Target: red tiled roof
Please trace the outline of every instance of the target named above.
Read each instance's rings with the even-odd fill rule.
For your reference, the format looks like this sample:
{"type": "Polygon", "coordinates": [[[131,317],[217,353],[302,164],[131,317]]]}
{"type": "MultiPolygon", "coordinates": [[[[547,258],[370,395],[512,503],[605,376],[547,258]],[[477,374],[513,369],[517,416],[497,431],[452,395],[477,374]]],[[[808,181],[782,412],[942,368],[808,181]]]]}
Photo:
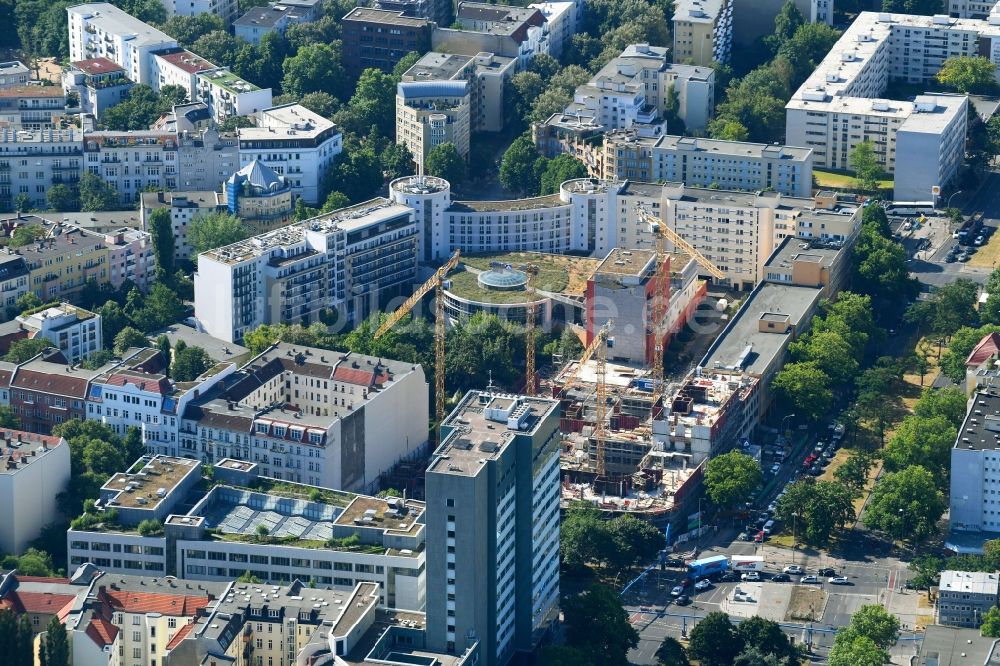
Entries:
{"type": "Polygon", "coordinates": [[[374,376],[374,372],[369,370],[358,369],[347,367],[337,367],[332,378],[335,380],[362,386],[371,386],[374,376]]]}
{"type": "Polygon", "coordinates": [[[206,597],[200,597],[178,594],[157,593],[104,589],[101,593],[103,600],[110,604],[115,610],[132,613],[158,613],[162,615],[194,617],[198,610],[207,607],[210,600],[206,597]]]}
{"type": "Polygon", "coordinates": [[[71,65],[89,75],[93,75],[114,72],[125,72],[124,68],[107,58],[100,57],[71,62],[71,65]]]}
{"type": "Polygon", "coordinates": [[[5,89],[0,91],[0,97],[47,97],[51,98],[58,97],[63,97],[65,94],[61,86],[51,86],[32,85],[28,86],[17,86],[5,89]]]}
{"type": "Polygon", "coordinates": [[[0,607],[4,607],[19,613],[29,613],[55,615],[65,606],[74,602],[77,597],[73,595],[33,592],[27,592],[15,590],[0,601],[0,607]]]}
{"type": "MultiPolygon", "coordinates": [[[[16,580],[19,582],[31,582],[55,584],[65,584],[67,585],[71,583],[70,579],[66,578],[50,577],[28,576],[16,574],[16,580]]],[[[36,435],[36,437],[50,439],[53,441],[58,442],[59,438],[55,437],[36,435]]],[[[0,435],[2,435],[4,431],[0,431],[0,435]]]]}
{"type": "Polygon", "coordinates": [[[216,66],[203,58],[187,50],[166,54],[158,53],[157,56],[186,72],[192,74],[212,69],[216,69],[216,66]]]}
{"type": "Polygon", "coordinates": [[[994,333],[990,333],[983,337],[970,354],[966,362],[966,367],[979,367],[984,361],[997,354],[1000,350],[1000,334],[994,333]]]}
{"type": "Polygon", "coordinates": [[[117,637],[119,630],[115,625],[100,617],[93,617],[85,632],[99,647],[111,645],[117,637]]]}
{"type": "Polygon", "coordinates": [[[13,371],[7,370],[0,370],[0,387],[9,387],[11,379],[13,375],[13,371]]]}
{"type": "Polygon", "coordinates": [[[165,395],[171,392],[171,387],[169,381],[164,377],[155,378],[138,376],[120,373],[113,374],[106,382],[106,385],[113,386],[122,386],[129,384],[135,386],[141,390],[155,392],[165,395]]]}
{"type": "Polygon", "coordinates": [[[194,622],[182,626],[167,644],[166,649],[170,650],[176,647],[194,628],[194,622]]]}
{"type": "Polygon", "coordinates": [[[68,376],[64,374],[48,373],[25,369],[21,369],[15,374],[12,387],[23,389],[43,392],[56,395],[73,397],[84,399],[86,395],[88,380],[81,377],[68,376]]]}

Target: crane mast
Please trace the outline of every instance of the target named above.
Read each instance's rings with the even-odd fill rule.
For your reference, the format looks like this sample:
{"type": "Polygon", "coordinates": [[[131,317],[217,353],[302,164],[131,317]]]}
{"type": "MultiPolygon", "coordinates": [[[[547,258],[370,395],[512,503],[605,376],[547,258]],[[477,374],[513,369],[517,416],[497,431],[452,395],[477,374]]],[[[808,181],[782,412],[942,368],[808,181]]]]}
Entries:
{"type": "Polygon", "coordinates": [[[538,272],[538,267],[532,264],[521,265],[520,269],[527,275],[526,291],[528,298],[526,309],[526,327],[525,332],[526,354],[526,381],[524,393],[528,396],[533,396],[535,392],[536,356],[535,342],[536,314],[534,301],[532,295],[532,282],[538,272]]]}
{"type": "Polygon", "coordinates": [[[461,251],[457,249],[445,264],[438,268],[434,275],[416,290],[398,309],[391,313],[373,335],[373,340],[377,340],[412,311],[415,306],[433,289],[435,293],[435,324],[434,328],[435,348],[435,416],[437,424],[438,437],[440,441],[440,426],[444,418],[445,402],[445,340],[446,334],[443,289],[444,280],[448,273],[458,265],[461,251]]]}

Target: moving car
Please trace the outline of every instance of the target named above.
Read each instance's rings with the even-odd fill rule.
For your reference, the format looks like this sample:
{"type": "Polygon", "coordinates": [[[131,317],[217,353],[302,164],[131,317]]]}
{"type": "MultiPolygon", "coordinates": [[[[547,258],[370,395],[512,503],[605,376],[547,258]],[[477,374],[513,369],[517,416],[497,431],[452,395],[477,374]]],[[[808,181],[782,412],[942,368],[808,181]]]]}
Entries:
{"type": "Polygon", "coordinates": [[[845,576],[839,576],[835,577],[830,577],[828,582],[831,584],[840,585],[848,585],[850,580],[845,576]]]}
{"type": "Polygon", "coordinates": [[[828,567],[818,569],[818,574],[821,576],[828,576],[826,577],[836,576],[835,569],[828,567]]]}
{"type": "Polygon", "coordinates": [[[779,463],[774,463],[771,468],[770,471],[772,475],[776,474],[780,471],[781,467],[779,463]]]}
{"type": "Polygon", "coordinates": [[[672,588],[670,595],[675,598],[681,596],[684,592],[684,586],[679,585],[672,588]]]}
{"type": "Polygon", "coordinates": [[[805,575],[800,578],[799,582],[804,584],[807,583],[820,583],[820,579],[815,575],[805,575]]]}
{"type": "Polygon", "coordinates": [[[784,573],[779,573],[771,577],[771,581],[776,582],[789,582],[791,579],[789,575],[784,573]]]}
{"type": "Polygon", "coordinates": [[[694,586],[695,590],[699,591],[703,591],[709,589],[712,585],[711,581],[707,579],[700,579],[694,586]]]}
{"type": "Polygon", "coordinates": [[[756,571],[751,571],[742,574],[741,581],[752,582],[760,581],[761,579],[760,573],[756,571]]]}
{"type": "Polygon", "coordinates": [[[800,575],[804,574],[804,568],[799,565],[790,565],[783,568],[783,573],[787,574],[800,575]]]}
{"type": "Polygon", "coordinates": [[[765,541],[768,535],[763,531],[759,531],[754,538],[754,542],[761,543],[765,541]]]}
{"type": "Polygon", "coordinates": [[[737,572],[730,571],[723,574],[719,577],[720,582],[736,582],[740,581],[740,576],[737,572]]]}
{"type": "Polygon", "coordinates": [[[675,603],[680,606],[686,606],[691,604],[691,597],[682,594],[676,598],[675,603]]]}

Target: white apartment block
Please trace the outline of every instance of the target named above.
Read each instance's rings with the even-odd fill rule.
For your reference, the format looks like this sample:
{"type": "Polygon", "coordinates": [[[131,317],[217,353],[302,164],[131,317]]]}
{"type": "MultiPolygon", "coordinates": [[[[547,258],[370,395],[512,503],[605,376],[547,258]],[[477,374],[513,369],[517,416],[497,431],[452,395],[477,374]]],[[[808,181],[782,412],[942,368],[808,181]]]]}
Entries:
{"type": "Polygon", "coordinates": [[[100,315],[66,303],[59,304],[30,314],[16,317],[16,321],[21,329],[27,332],[29,338],[43,338],[48,340],[63,353],[69,363],[74,364],[86,358],[92,353],[101,350],[103,346],[102,328],[100,315]]]}
{"type": "Polygon", "coordinates": [[[263,89],[237,76],[225,68],[197,73],[197,100],[207,104],[211,115],[215,122],[220,124],[231,117],[256,115],[272,106],[271,88],[263,89]]]}
{"type": "Polygon", "coordinates": [[[164,192],[147,192],[142,194],[140,212],[143,229],[147,231],[149,218],[153,211],[160,208],[169,209],[173,234],[175,242],[175,258],[182,260],[190,259],[192,251],[187,239],[188,227],[194,218],[204,213],[225,212],[227,208],[224,195],[216,191],[195,191],[164,192]]]}
{"type": "Polygon", "coordinates": [[[570,44],[573,36],[577,32],[578,10],[577,2],[567,1],[554,1],[527,5],[530,9],[538,9],[543,15],[549,28],[549,53],[554,57],[559,58],[570,44]]]}
{"type": "Polygon", "coordinates": [[[10,209],[18,195],[27,194],[34,208],[47,209],[46,193],[51,186],[58,184],[72,185],[78,181],[83,170],[83,132],[72,128],[64,130],[49,129],[33,130],[19,130],[11,128],[0,128],[0,206],[10,209]]]}
{"type": "Polygon", "coordinates": [[[71,92],[75,92],[79,98],[79,110],[85,114],[90,114],[99,119],[107,109],[124,101],[134,85],[127,77],[125,70],[115,63],[105,58],[95,58],[90,60],[73,62],[62,74],[62,85],[64,93],[68,96],[71,92]]]}
{"type": "Polygon", "coordinates": [[[59,513],[56,496],[64,490],[70,478],[70,454],[68,444],[61,438],[34,434],[13,430],[0,430],[0,506],[5,507],[5,517],[0,523],[0,551],[17,555],[21,554],[46,526],[58,519],[59,513]]]}
{"type": "MultiPolygon", "coordinates": [[[[982,533],[981,542],[994,537],[1000,532],[1000,502],[995,491],[1000,487],[1000,395],[996,389],[989,387],[975,392],[951,454],[950,525],[952,532],[969,532],[982,533]]],[[[971,552],[965,548],[958,552],[971,552]]]]}
{"type": "Polygon", "coordinates": [[[1000,62],[1000,15],[995,21],[863,12],[840,38],[832,50],[786,105],[786,140],[789,144],[813,148],[816,167],[850,170],[850,154],[861,141],[871,141],[886,172],[897,175],[896,199],[927,200],[933,186],[944,187],[955,175],[964,151],[967,103],[962,95],[920,95],[914,102],[880,99],[891,79],[920,84],[931,79],[949,56],[975,56],[985,51],[994,62],[1000,62]]]}
{"type": "Polygon", "coordinates": [[[616,247],[655,248],[655,237],[636,212],[637,204],[645,207],[722,269],[734,287],[749,288],[762,279],[764,263],[786,237],[798,237],[833,243],[846,243],[860,227],[857,209],[824,197],[802,198],[785,196],[777,192],[741,192],[691,187],[675,182],[662,185],[625,181],[573,180],[562,183],[559,194],[504,202],[452,202],[449,184],[441,179],[408,177],[390,183],[390,193],[395,201],[414,210],[420,229],[422,260],[444,259],[458,247],[464,252],[538,251],[555,253],[578,252],[601,258],[616,247]]]}
{"type": "Polygon", "coordinates": [[[998,0],[949,0],[948,5],[948,12],[951,17],[959,18],[984,19],[989,18],[998,0]]]}
{"type": "Polygon", "coordinates": [[[772,190],[788,196],[808,198],[812,196],[812,149],[669,135],[656,138],[642,137],[635,132],[626,130],[607,133],[604,138],[603,179],[635,180],[642,182],[681,182],[694,187],[718,187],[722,189],[749,191],[772,190]]]}
{"type": "Polygon", "coordinates": [[[178,163],[177,138],[175,133],[145,130],[126,132],[106,131],[90,132],[85,135],[84,149],[86,154],[85,168],[100,177],[118,190],[122,202],[126,204],[138,202],[143,191],[147,189],[176,189],[178,182],[178,163]]]}
{"type": "Polygon", "coordinates": [[[351,322],[359,323],[392,297],[406,293],[417,281],[418,224],[412,209],[381,198],[298,223],[199,255],[195,284],[195,315],[210,335],[231,342],[242,340],[244,334],[265,323],[294,322],[308,324],[317,321],[321,310],[333,307],[351,322]]]}
{"type": "MultiPolygon", "coordinates": [[[[428,52],[402,76],[402,82],[467,81],[470,95],[470,131],[496,132],[503,128],[505,110],[504,89],[516,70],[516,59],[483,52],[474,56],[433,52],[428,52]]],[[[407,116],[407,110],[399,108],[397,98],[397,115],[407,116]]]]}
{"type": "Polygon", "coordinates": [[[690,63],[701,66],[708,66],[714,61],[726,64],[729,60],[732,46],[733,24],[733,0],[680,0],[674,5],[673,24],[673,58],[675,62],[690,63]]]}
{"type": "Polygon", "coordinates": [[[221,134],[216,128],[209,128],[199,132],[190,133],[184,130],[178,133],[178,168],[177,188],[184,190],[209,191],[220,190],[224,182],[234,173],[240,169],[239,139],[235,134],[221,134]]]}
{"type": "Polygon", "coordinates": [[[941,572],[938,593],[935,617],[938,624],[950,626],[977,628],[983,623],[983,616],[991,609],[997,606],[1000,588],[1000,575],[996,572],[977,572],[947,570],[941,572]]]}
{"type": "Polygon", "coordinates": [[[201,14],[210,13],[219,16],[228,27],[235,18],[238,8],[238,0],[162,0],[163,5],[167,12],[168,17],[176,15],[193,17],[201,14]]]}
{"type": "Polygon", "coordinates": [[[427,155],[436,147],[445,143],[452,143],[463,158],[469,156],[471,123],[471,98],[468,81],[462,80],[446,80],[442,81],[405,81],[397,84],[396,105],[396,142],[407,146],[421,171],[427,155]]]}
{"type": "Polygon", "coordinates": [[[134,82],[154,86],[152,59],[154,51],[177,47],[176,40],[157,29],[133,17],[110,3],[90,3],[67,8],[68,20],[70,61],[79,61],[104,56],[127,70],[127,77],[134,82]]]}
{"type": "Polygon", "coordinates": [[[332,122],[297,104],[288,104],[267,109],[256,114],[257,127],[238,129],[240,165],[235,171],[256,159],[287,178],[295,194],[311,204],[319,203],[320,187],[325,173],[343,149],[342,134],[332,122]]]}
{"type": "Polygon", "coordinates": [[[152,80],[150,84],[153,89],[159,92],[163,87],[170,85],[182,87],[186,92],[189,103],[198,100],[198,74],[218,69],[216,65],[187,50],[178,48],[169,48],[154,53],[151,60],[152,80]]]}
{"type": "Polygon", "coordinates": [[[7,62],[0,62],[0,89],[5,89],[15,87],[19,87],[27,85],[30,79],[30,69],[20,61],[9,61],[7,62]]]}

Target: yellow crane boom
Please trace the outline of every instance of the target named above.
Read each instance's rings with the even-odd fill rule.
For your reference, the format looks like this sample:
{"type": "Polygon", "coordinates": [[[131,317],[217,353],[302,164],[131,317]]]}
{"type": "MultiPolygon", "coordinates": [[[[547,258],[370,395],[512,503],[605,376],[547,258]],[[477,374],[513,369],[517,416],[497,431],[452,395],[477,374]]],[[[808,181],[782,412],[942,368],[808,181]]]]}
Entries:
{"type": "Polygon", "coordinates": [[[723,280],[727,278],[726,274],[702,254],[698,250],[641,205],[637,205],[636,209],[641,219],[649,225],[652,233],[657,236],[662,235],[685,253],[689,255],[710,274],[717,279],[723,280]]]}
{"type": "Polygon", "coordinates": [[[436,271],[434,275],[416,290],[401,306],[391,313],[373,335],[375,340],[382,336],[403,318],[410,313],[420,300],[433,289],[436,291],[435,304],[435,413],[440,440],[440,425],[444,419],[445,397],[445,338],[446,334],[443,289],[443,282],[448,273],[458,265],[460,257],[460,250],[456,249],[453,255],[436,271]]]}
{"type": "Polygon", "coordinates": [[[565,381],[559,392],[560,395],[565,392],[575,384],[581,370],[594,355],[602,342],[602,336],[605,341],[611,326],[610,319],[599,332],[589,346],[585,348],[578,362],[577,366],[565,381]]]}

